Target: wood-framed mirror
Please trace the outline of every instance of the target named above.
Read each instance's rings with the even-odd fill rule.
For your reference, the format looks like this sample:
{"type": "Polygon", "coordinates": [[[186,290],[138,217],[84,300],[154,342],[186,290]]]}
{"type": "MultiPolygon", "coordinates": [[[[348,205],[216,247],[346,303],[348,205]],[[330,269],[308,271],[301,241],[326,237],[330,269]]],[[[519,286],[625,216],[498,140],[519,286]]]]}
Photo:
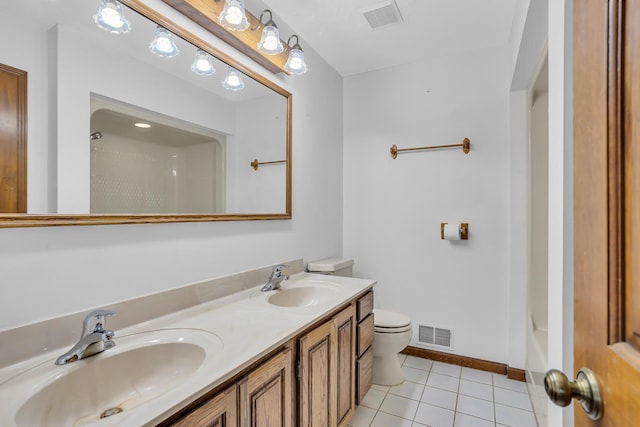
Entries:
{"type": "Polygon", "coordinates": [[[27,174],[27,213],[0,213],[0,227],[256,220],[291,218],[291,137],[292,94],[225,54],[208,42],[214,38],[160,2],[152,8],[141,0],[120,0],[125,16],[131,22],[131,30],[125,34],[114,34],[99,28],[94,21],[101,0],[66,0],[62,2],[23,1],[0,3],[0,34],[6,40],[19,40],[8,47],[0,62],[28,72],[27,107],[28,163],[27,174]],[[172,33],[180,53],[172,59],[151,54],[149,46],[159,26],[172,33]],[[197,54],[204,52],[209,56],[216,71],[211,75],[196,74],[192,69],[197,54]],[[226,90],[222,84],[230,68],[239,72],[245,86],[241,91],[226,90]],[[136,124],[151,125],[140,129],[136,124]]]}

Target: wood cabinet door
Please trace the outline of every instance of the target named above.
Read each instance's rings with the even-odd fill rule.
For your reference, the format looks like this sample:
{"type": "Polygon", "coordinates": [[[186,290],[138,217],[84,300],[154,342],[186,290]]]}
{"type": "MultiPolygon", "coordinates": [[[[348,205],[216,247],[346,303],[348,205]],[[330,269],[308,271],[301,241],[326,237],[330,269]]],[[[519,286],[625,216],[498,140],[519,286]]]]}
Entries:
{"type": "Polygon", "coordinates": [[[603,415],[599,421],[591,421],[576,404],[575,426],[638,426],[640,417],[640,108],[640,0],[574,0],[574,7],[574,319],[574,369],[590,368],[598,379],[603,403],[603,415]]]}
{"type": "Polygon", "coordinates": [[[27,72],[5,65],[0,63],[0,213],[27,213],[27,189],[26,185],[27,177],[26,165],[27,125],[27,72]]]}
{"type": "Polygon", "coordinates": [[[336,330],[337,380],[337,425],[340,427],[346,426],[355,411],[355,384],[356,378],[355,374],[356,350],[356,315],[355,305],[352,305],[341,312],[334,319],[334,326],[336,330]]]}
{"type": "Polygon", "coordinates": [[[293,416],[292,399],[292,377],[293,363],[291,347],[288,347],[248,374],[244,379],[239,382],[239,402],[241,423],[241,427],[292,427],[293,416]]]}
{"type": "Polygon", "coordinates": [[[337,397],[335,392],[337,383],[336,344],[336,331],[335,324],[332,319],[299,338],[299,423],[300,427],[337,427],[337,397]]]}
{"type": "Polygon", "coordinates": [[[183,418],[170,425],[173,427],[238,427],[236,388],[235,385],[216,395],[183,418]]]}
{"type": "Polygon", "coordinates": [[[373,349],[371,346],[363,355],[358,358],[356,365],[356,404],[361,404],[372,385],[373,375],[373,349]]]}

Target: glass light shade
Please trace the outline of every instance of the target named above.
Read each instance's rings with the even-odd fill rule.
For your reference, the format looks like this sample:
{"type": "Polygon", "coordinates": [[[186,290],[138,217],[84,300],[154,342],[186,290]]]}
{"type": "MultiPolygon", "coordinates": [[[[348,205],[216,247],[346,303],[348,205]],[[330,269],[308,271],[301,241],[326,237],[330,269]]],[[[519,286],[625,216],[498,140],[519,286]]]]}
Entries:
{"type": "Polygon", "coordinates": [[[294,48],[289,51],[288,59],[285,65],[285,70],[292,74],[299,75],[306,73],[308,69],[306,64],[304,60],[304,52],[300,49],[294,48]]]}
{"type": "Polygon", "coordinates": [[[100,28],[115,34],[123,34],[129,32],[131,28],[130,23],[124,16],[123,8],[117,0],[101,0],[99,8],[97,12],[93,17],[95,23],[100,28]]]}
{"type": "Polygon", "coordinates": [[[241,78],[241,74],[236,70],[232,68],[229,68],[227,75],[225,79],[222,84],[223,87],[228,90],[237,91],[244,89],[244,84],[241,78]]]}
{"type": "Polygon", "coordinates": [[[206,52],[200,49],[197,49],[196,56],[191,68],[193,72],[199,75],[210,75],[214,74],[216,70],[214,68],[211,56],[206,52]]]}
{"type": "Polygon", "coordinates": [[[227,29],[241,31],[245,30],[250,26],[246,16],[244,2],[241,0],[225,0],[224,8],[219,17],[219,21],[222,26],[227,29]]]}
{"type": "Polygon", "coordinates": [[[157,55],[163,57],[169,58],[174,57],[179,54],[179,50],[174,41],[172,33],[162,27],[158,26],[155,35],[154,39],[149,47],[152,52],[157,55]]]}
{"type": "Polygon", "coordinates": [[[279,36],[279,31],[276,26],[272,25],[268,25],[263,28],[261,39],[257,45],[258,49],[264,53],[268,54],[273,55],[281,53],[284,49],[279,36]]]}

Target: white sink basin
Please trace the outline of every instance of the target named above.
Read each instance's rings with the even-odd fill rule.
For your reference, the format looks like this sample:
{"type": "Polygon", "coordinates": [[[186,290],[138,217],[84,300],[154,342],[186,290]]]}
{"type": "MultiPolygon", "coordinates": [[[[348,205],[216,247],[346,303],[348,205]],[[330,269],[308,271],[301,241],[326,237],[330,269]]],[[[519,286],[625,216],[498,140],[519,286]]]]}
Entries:
{"type": "Polygon", "coordinates": [[[116,346],[97,355],[62,366],[53,365],[53,361],[42,364],[12,379],[1,387],[0,400],[7,402],[2,395],[9,390],[14,397],[23,396],[23,403],[16,412],[14,421],[16,426],[81,426],[100,425],[108,420],[117,425],[141,406],[158,397],[174,393],[177,399],[186,397],[180,387],[206,365],[211,364],[223,348],[222,340],[214,334],[200,330],[186,329],[167,329],[134,334],[115,339],[116,346]]]}
{"type": "Polygon", "coordinates": [[[308,307],[326,303],[335,298],[337,290],[337,286],[318,282],[306,283],[284,286],[268,297],[267,301],[271,304],[282,307],[308,307]]]}

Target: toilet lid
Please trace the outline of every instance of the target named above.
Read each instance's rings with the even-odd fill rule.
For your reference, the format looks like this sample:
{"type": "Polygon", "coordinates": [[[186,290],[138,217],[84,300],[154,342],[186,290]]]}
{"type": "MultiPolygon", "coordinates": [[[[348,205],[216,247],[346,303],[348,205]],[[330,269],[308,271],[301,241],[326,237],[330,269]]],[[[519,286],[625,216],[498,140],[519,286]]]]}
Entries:
{"type": "Polygon", "coordinates": [[[405,330],[411,326],[411,319],[408,317],[402,314],[386,310],[378,309],[374,309],[374,323],[375,329],[380,329],[382,330],[386,328],[395,329],[401,329],[405,330]]]}

